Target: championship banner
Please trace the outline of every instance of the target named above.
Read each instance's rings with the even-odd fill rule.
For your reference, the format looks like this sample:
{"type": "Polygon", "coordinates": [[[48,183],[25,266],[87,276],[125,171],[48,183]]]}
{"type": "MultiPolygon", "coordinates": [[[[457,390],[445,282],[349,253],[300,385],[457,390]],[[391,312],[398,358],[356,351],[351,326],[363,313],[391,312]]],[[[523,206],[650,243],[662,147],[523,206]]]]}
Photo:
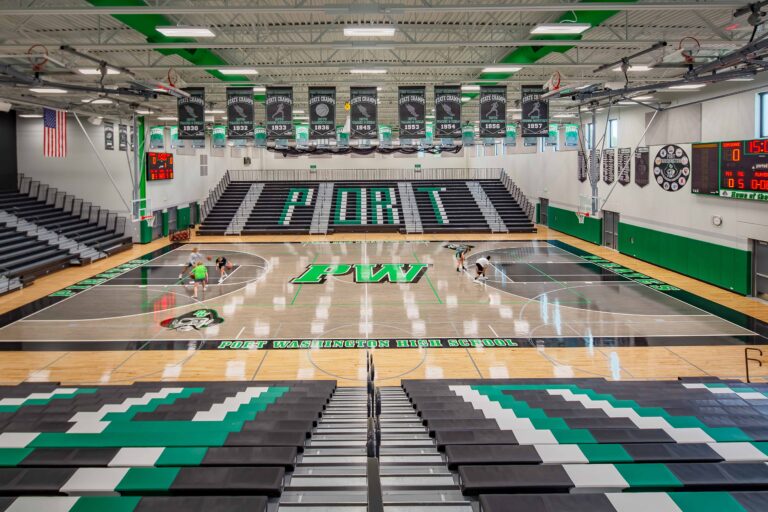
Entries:
{"type": "Polygon", "coordinates": [[[377,91],[376,87],[350,87],[350,139],[367,139],[374,140],[378,138],[378,133],[377,126],[378,122],[377,115],[377,91]]]}
{"type": "Polygon", "coordinates": [[[150,128],[149,141],[149,149],[164,149],[164,126],[153,126],[150,128]]]}
{"type": "Polygon", "coordinates": [[[640,188],[649,184],[649,147],[637,147],[634,154],[635,178],[635,182],[640,188]]]}
{"type": "Polygon", "coordinates": [[[434,90],[435,94],[435,129],[434,136],[439,139],[445,138],[456,139],[461,138],[462,134],[461,123],[461,115],[462,107],[460,86],[435,86],[434,90]]]}
{"type": "Polygon", "coordinates": [[[179,139],[205,140],[205,89],[201,87],[182,89],[191,95],[188,97],[182,97],[177,99],[177,105],[179,133],[179,139]]]}
{"type": "Polygon", "coordinates": [[[578,147],[578,138],[579,124],[566,124],[564,132],[565,132],[565,139],[564,143],[565,147],[578,147]]]}
{"type": "Polygon", "coordinates": [[[621,185],[626,186],[631,182],[630,171],[630,161],[632,152],[631,148],[620,148],[618,151],[618,180],[621,185]]]}
{"type": "Polygon", "coordinates": [[[506,136],[504,142],[505,146],[512,147],[516,147],[517,135],[517,125],[514,123],[510,124],[507,124],[506,129],[506,136]]]}
{"type": "Polygon", "coordinates": [[[380,147],[385,148],[390,148],[392,145],[392,128],[387,125],[379,125],[379,141],[380,147]]]}
{"type": "Polygon", "coordinates": [[[222,148],[226,146],[226,139],[227,127],[223,126],[214,126],[212,130],[212,134],[211,138],[212,142],[212,147],[217,148],[222,148]]]}
{"type": "Polygon", "coordinates": [[[296,126],[296,147],[302,147],[306,148],[309,144],[309,133],[310,129],[308,124],[301,124],[296,126]]]}
{"type": "Polygon", "coordinates": [[[106,120],[103,124],[104,128],[104,134],[105,150],[114,150],[114,124],[111,122],[106,122],[106,120]]]}
{"type": "Polygon", "coordinates": [[[546,141],[546,146],[554,146],[554,147],[558,146],[559,138],[559,125],[554,123],[549,125],[548,133],[548,137],[546,141]]]}
{"type": "Polygon", "coordinates": [[[577,157],[578,161],[577,174],[578,180],[581,182],[585,182],[587,179],[587,158],[583,150],[578,150],[577,157]]]}
{"type": "Polygon", "coordinates": [[[127,125],[121,124],[119,126],[118,136],[119,150],[122,151],[127,151],[128,147],[128,129],[127,125]]]}
{"type": "Polygon", "coordinates": [[[423,139],[426,134],[425,118],[426,112],[426,94],[424,86],[399,86],[398,91],[399,135],[400,140],[407,139],[423,139]]]}
{"type": "Polygon", "coordinates": [[[336,91],[335,87],[309,87],[309,140],[326,139],[336,139],[336,91]]]}
{"type": "Polygon", "coordinates": [[[292,115],[293,101],[293,94],[292,87],[267,87],[265,104],[266,114],[266,125],[267,137],[269,140],[282,139],[288,139],[293,137],[293,119],[292,115]]]}
{"type": "Polygon", "coordinates": [[[259,148],[263,148],[267,146],[266,127],[259,125],[254,127],[254,147],[259,148]]]}
{"type": "Polygon", "coordinates": [[[504,138],[506,134],[506,120],[507,90],[507,86],[481,86],[479,103],[480,105],[480,129],[479,134],[480,138],[504,138]]]}
{"type": "Polygon", "coordinates": [[[182,141],[180,144],[178,137],[178,126],[170,126],[170,146],[173,150],[177,147],[184,147],[182,141]]]}
{"type": "Polygon", "coordinates": [[[227,88],[226,93],[227,101],[226,105],[227,117],[227,139],[233,139],[246,140],[254,138],[254,113],[253,88],[227,88]]]}
{"type": "Polygon", "coordinates": [[[604,149],[603,152],[603,181],[607,184],[612,184],[615,180],[616,169],[615,166],[615,149],[604,149]]]}
{"type": "Polygon", "coordinates": [[[548,137],[549,133],[548,124],[549,117],[548,106],[548,101],[540,98],[543,92],[541,85],[522,85],[521,88],[521,129],[523,137],[548,137]]]}
{"type": "Polygon", "coordinates": [[[462,145],[465,147],[474,146],[474,139],[475,135],[474,128],[474,124],[468,123],[462,126],[462,145]]]}

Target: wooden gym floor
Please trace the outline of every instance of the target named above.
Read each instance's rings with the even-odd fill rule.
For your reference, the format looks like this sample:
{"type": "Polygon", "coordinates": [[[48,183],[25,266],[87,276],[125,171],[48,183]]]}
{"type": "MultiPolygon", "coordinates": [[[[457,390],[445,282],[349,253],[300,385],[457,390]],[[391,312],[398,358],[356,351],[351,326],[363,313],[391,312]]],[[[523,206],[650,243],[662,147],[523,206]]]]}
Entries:
{"type": "MultiPolygon", "coordinates": [[[[244,340],[254,340],[359,339],[365,340],[434,339],[444,348],[379,348],[372,350],[381,385],[395,385],[403,378],[604,377],[610,379],[669,379],[685,376],[745,377],[744,348],[768,341],[753,334],[768,322],[768,304],[726,291],[542,227],[537,234],[444,236],[371,235],[202,237],[175,249],[162,239],[82,268],[73,268],[39,279],[28,289],[0,297],[0,314],[14,311],[0,331],[0,385],[28,381],[60,381],[67,384],[128,383],[138,380],[238,380],[337,379],[341,385],[362,385],[365,374],[365,349],[356,348],[280,349],[244,350],[244,340]],[[354,268],[342,275],[326,277],[321,285],[291,283],[313,263],[343,265],[390,263],[430,265],[411,283],[354,283],[354,268]],[[221,286],[212,284],[198,303],[184,286],[177,283],[178,272],[196,241],[204,255],[228,254],[237,267],[221,286]],[[446,242],[473,244],[472,257],[490,253],[493,265],[486,285],[474,284],[467,275],[456,273],[446,242]],[[224,320],[196,330],[172,330],[159,323],[202,308],[215,310],[224,320]],[[752,318],[741,326],[723,319],[718,304],[752,318]],[[711,305],[706,312],[685,302],[690,293],[711,305]],[[514,347],[487,347],[472,339],[505,340],[514,347]],[[372,242],[357,244],[323,244],[332,241],[372,242]],[[102,272],[105,279],[89,280],[102,272]]],[[[753,379],[768,378],[768,370],[752,366],[753,379]]]]}

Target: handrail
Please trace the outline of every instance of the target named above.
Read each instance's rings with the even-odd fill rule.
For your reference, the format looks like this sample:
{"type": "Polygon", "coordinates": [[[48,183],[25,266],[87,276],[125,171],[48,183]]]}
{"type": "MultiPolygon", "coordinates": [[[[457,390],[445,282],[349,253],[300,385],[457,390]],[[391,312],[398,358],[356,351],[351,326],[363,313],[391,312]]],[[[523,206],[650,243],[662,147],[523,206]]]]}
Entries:
{"type": "Polygon", "coordinates": [[[761,359],[749,357],[749,351],[754,351],[758,352],[760,357],[763,357],[763,350],[753,347],[746,347],[744,350],[746,379],[747,383],[751,383],[750,376],[749,362],[756,362],[760,368],[764,365],[761,359]]]}

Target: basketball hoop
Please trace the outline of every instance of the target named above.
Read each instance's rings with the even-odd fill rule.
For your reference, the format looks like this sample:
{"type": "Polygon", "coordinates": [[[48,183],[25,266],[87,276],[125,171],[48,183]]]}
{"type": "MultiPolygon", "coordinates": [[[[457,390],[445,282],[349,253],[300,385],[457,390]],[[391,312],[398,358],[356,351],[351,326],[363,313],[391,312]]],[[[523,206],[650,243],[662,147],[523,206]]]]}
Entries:
{"type": "Polygon", "coordinates": [[[151,228],[154,227],[155,216],[153,215],[146,215],[140,217],[140,222],[147,222],[147,226],[151,228]]]}
{"type": "Polygon", "coordinates": [[[172,67],[170,67],[167,74],[167,79],[168,83],[170,86],[175,88],[177,83],[179,83],[180,79],[180,76],[176,70],[172,67]]]}
{"type": "Polygon", "coordinates": [[[48,50],[45,46],[38,44],[32,46],[27,50],[26,54],[32,68],[35,73],[39,73],[48,62],[48,50]]]}
{"type": "Polygon", "coordinates": [[[550,77],[548,81],[545,83],[544,88],[545,91],[550,92],[556,91],[560,89],[560,86],[562,77],[559,71],[555,71],[550,77]]]}
{"type": "Polygon", "coordinates": [[[584,211],[576,211],[576,214],[579,224],[584,224],[586,218],[590,216],[590,212],[584,211]]]}
{"type": "Polygon", "coordinates": [[[596,200],[597,206],[597,211],[599,211],[600,205],[603,203],[599,197],[594,197],[590,195],[579,195],[579,206],[576,212],[575,211],[579,224],[584,224],[585,219],[592,216],[593,206],[593,200],[596,200]]]}
{"type": "Polygon", "coordinates": [[[695,37],[687,36],[679,41],[678,49],[686,64],[691,64],[695,63],[696,58],[701,48],[700,42],[695,37]]]}

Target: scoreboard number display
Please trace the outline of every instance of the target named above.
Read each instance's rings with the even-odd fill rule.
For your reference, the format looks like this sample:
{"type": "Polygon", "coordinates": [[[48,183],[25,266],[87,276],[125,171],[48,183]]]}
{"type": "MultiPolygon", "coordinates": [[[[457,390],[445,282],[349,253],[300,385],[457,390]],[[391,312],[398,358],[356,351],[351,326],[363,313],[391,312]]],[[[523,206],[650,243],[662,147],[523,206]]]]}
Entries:
{"type": "Polygon", "coordinates": [[[768,202],[768,140],[754,139],[753,140],[731,141],[716,143],[693,144],[693,170],[692,189],[693,193],[739,199],[762,201],[768,202]]]}
{"type": "Polygon", "coordinates": [[[173,179],[173,153],[164,153],[148,152],[146,156],[147,160],[146,165],[147,181],[165,180],[173,179]]]}

